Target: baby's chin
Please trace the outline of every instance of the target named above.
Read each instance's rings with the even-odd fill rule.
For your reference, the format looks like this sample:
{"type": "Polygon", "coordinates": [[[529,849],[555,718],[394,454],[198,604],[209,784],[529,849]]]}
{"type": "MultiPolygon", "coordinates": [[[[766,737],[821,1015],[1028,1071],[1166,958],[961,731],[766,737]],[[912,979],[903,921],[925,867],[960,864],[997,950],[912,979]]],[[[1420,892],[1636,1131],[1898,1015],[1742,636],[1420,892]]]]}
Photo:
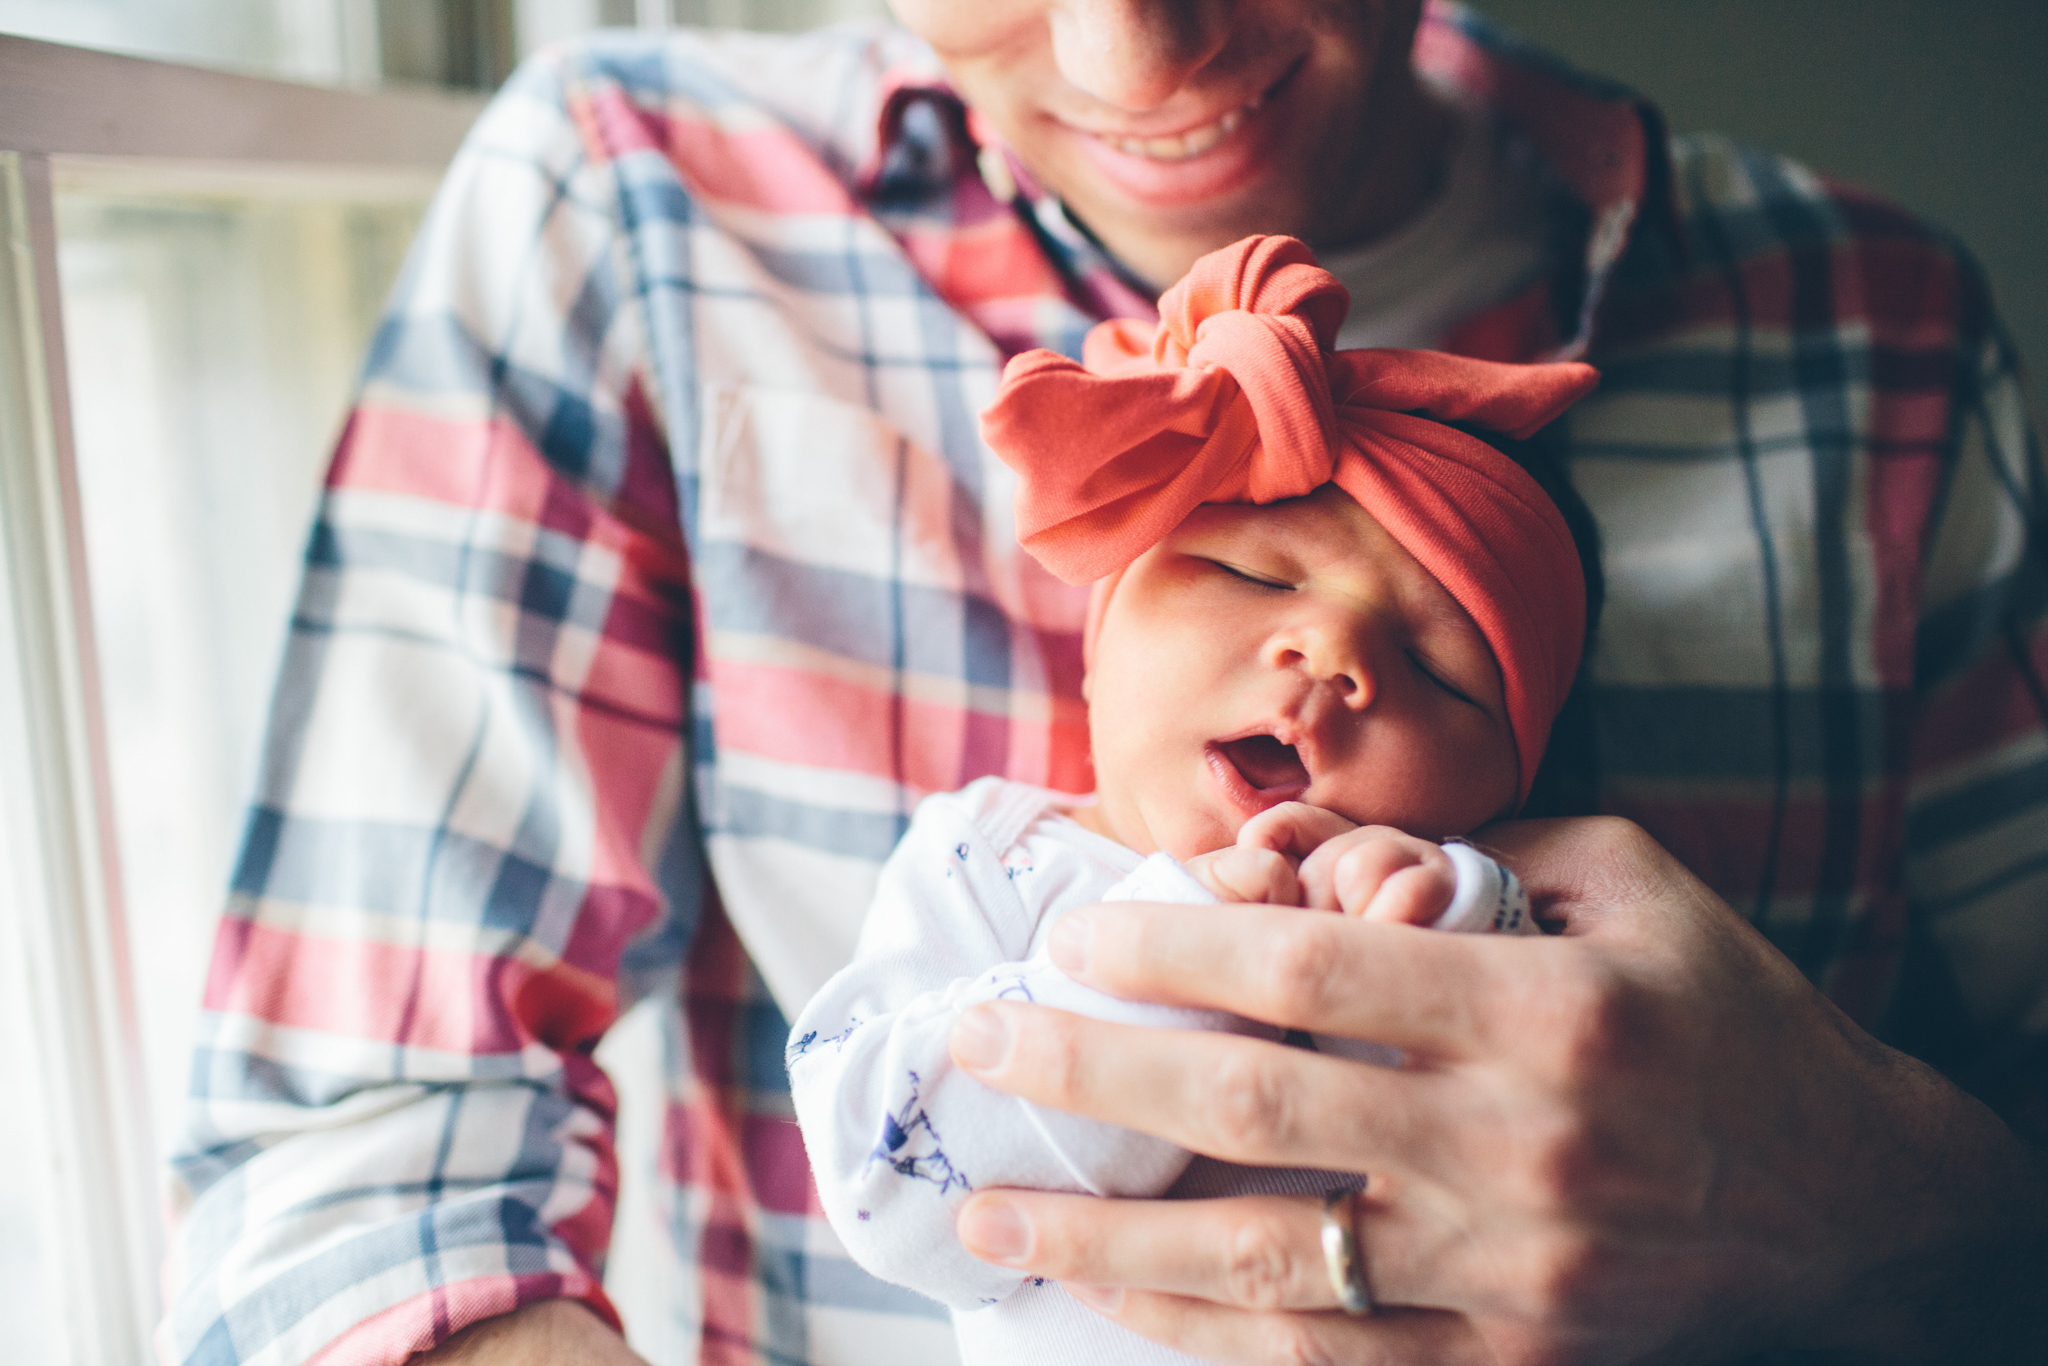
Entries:
{"type": "Polygon", "coordinates": [[[1081,825],[1144,856],[1163,851],[1182,862],[1234,843],[1237,828],[1208,814],[1184,809],[1153,811],[1143,799],[1124,796],[1111,791],[1098,791],[1095,803],[1072,808],[1070,814],[1081,825]]]}
{"type": "Polygon", "coordinates": [[[1242,821],[1232,822],[1220,820],[1210,816],[1189,813],[1181,818],[1158,822],[1159,828],[1147,842],[1149,849],[1127,840],[1121,841],[1140,852],[1163,851],[1184,863],[1196,857],[1233,845],[1242,821]]]}

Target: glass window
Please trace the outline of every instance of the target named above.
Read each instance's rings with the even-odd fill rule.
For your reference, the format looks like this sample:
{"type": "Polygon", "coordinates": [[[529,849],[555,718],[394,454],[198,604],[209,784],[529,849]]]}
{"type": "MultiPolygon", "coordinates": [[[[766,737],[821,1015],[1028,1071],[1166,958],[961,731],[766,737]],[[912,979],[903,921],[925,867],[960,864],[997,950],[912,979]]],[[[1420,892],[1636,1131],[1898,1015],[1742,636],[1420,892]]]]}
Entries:
{"type": "Polygon", "coordinates": [[[77,465],[112,790],[136,1007],[159,1149],[174,1135],[185,1086],[189,1041],[212,933],[235,847],[314,499],[376,319],[432,185],[342,188],[125,184],[121,174],[59,170],[55,206],[77,465]]]}
{"type": "Polygon", "coordinates": [[[385,79],[489,90],[523,56],[550,42],[598,27],[687,25],[793,31],[886,13],[884,0],[0,0],[0,31],[75,45],[325,84],[373,85],[385,79]]]}
{"type": "MultiPolygon", "coordinates": [[[[60,1323],[46,1308],[59,1300],[58,1268],[52,1256],[58,1214],[49,1184],[34,1175],[50,1170],[52,1159],[47,1133],[33,1105],[0,1104],[0,1322],[5,1324],[12,1359],[28,1362],[58,1362],[70,1355],[59,1341],[60,1323]]],[[[0,923],[0,1038],[21,1042],[34,1038],[36,1023],[29,1005],[29,982],[19,925],[0,923]]],[[[0,1097],[32,1097],[43,1093],[34,1049],[12,1044],[0,1048],[0,1097]]],[[[18,847],[22,829],[8,810],[0,824],[0,862],[10,875],[18,874],[29,855],[18,847]]],[[[27,902],[28,892],[12,877],[0,887],[1,923],[27,902]]]]}
{"type": "Polygon", "coordinates": [[[0,0],[0,30],[67,44],[323,83],[358,84],[375,82],[380,72],[375,0],[0,0]]]}

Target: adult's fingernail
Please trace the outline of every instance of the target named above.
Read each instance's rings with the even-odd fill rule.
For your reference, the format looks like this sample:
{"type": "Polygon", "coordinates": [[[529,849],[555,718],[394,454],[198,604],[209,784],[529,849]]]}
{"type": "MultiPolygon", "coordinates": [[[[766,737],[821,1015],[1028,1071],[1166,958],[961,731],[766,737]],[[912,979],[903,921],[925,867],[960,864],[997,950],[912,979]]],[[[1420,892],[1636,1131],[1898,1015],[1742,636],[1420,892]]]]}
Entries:
{"type": "Polygon", "coordinates": [[[1070,1282],[1062,1282],[1063,1287],[1069,1295],[1091,1309],[1112,1316],[1121,1310],[1126,1293],[1122,1287],[1070,1282]]]}
{"type": "Polygon", "coordinates": [[[1078,975],[1086,972],[1095,927],[1093,917],[1082,911],[1075,911],[1064,916],[1054,926],[1047,940],[1048,953],[1055,965],[1070,975],[1078,975]]]}
{"type": "Polygon", "coordinates": [[[969,1204],[959,1216],[956,1227],[957,1236],[970,1253],[984,1260],[1005,1263],[1022,1263],[1030,1254],[1032,1243],[1032,1229],[1025,1215],[1009,1202],[999,1199],[986,1199],[969,1204]]]}
{"type": "Polygon", "coordinates": [[[950,1033],[950,1052],[955,1061],[965,1068],[983,1071],[996,1069],[1005,1061],[1010,1047],[1010,1030],[1002,1013],[985,1004],[966,1011],[956,1021],[950,1033]]]}

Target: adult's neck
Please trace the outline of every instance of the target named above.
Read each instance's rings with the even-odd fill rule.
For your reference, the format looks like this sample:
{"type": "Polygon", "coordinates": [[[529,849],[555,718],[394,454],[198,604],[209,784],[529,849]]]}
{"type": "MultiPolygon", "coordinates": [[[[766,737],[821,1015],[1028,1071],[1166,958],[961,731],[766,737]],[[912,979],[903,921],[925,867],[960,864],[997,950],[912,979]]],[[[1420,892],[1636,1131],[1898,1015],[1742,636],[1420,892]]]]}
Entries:
{"type": "Polygon", "coordinates": [[[1387,93],[1368,116],[1372,134],[1363,139],[1362,157],[1348,196],[1341,178],[1331,185],[1332,201],[1327,212],[1304,236],[1317,251],[1351,249],[1366,246],[1397,231],[1427,207],[1444,187],[1458,123],[1445,98],[1425,87],[1404,59],[1395,78],[1382,80],[1379,87],[1387,93]]]}
{"type": "Polygon", "coordinates": [[[1449,106],[1417,79],[1404,51],[1396,64],[1375,78],[1375,96],[1364,115],[1364,134],[1352,140],[1353,154],[1328,168],[1323,192],[1312,196],[1297,221],[1243,221],[1187,228],[1146,228],[1136,224],[1087,224],[1104,248],[1130,271],[1160,292],[1186,274],[1198,258],[1254,232],[1285,233],[1303,238],[1320,251],[1363,247],[1400,229],[1431,202],[1444,183],[1457,123],[1449,106]]]}

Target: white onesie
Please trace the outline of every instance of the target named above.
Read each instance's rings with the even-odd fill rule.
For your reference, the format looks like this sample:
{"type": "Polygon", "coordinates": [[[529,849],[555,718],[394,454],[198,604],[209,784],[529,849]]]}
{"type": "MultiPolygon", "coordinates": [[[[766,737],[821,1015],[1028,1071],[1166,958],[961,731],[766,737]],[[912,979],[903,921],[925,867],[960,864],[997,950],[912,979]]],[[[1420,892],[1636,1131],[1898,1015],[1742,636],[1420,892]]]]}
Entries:
{"type": "MultiPolygon", "coordinates": [[[[949,1305],[966,1366],[1071,1362],[1186,1366],[1195,1360],[1132,1334],[1070,1299],[1059,1286],[972,1258],[954,1236],[954,1212],[973,1189],[1008,1186],[1122,1196],[1187,1198],[1250,1193],[1317,1193],[1359,1182],[1352,1174],[1239,1167],[1203,1158],[1149,1135],[1029,1104],[983,1085],[951,1064],[947,1039],[958,1013],[987,999],[1018,998],[1110,1021],[1278,1037],[1279,1030],[1226,1014],[1121,1001],[1074,982],[1052,965],[1043,948],[1051,925],[1070,908],[1105,900],[1214,901],[1169,855],[1141,856],[1062,814],[1073,798],[991,777],[924,801],[886,866],[852,961],[811,999],[792,1030],[787,1059],[795,1106],[825,1213],[850,1255],[868,1271],[949,1305]]],[[[1513,876],[1470,846],[1448,845],[1459,874],[1458,891],[1439,928],[1533,932],[1526,896],[1513,876]]],[[[1398,1061],[1393,1050],[1353,1040],[1315,1038],[1318,1050],[1384,1063],[1398,1061]]]]}

